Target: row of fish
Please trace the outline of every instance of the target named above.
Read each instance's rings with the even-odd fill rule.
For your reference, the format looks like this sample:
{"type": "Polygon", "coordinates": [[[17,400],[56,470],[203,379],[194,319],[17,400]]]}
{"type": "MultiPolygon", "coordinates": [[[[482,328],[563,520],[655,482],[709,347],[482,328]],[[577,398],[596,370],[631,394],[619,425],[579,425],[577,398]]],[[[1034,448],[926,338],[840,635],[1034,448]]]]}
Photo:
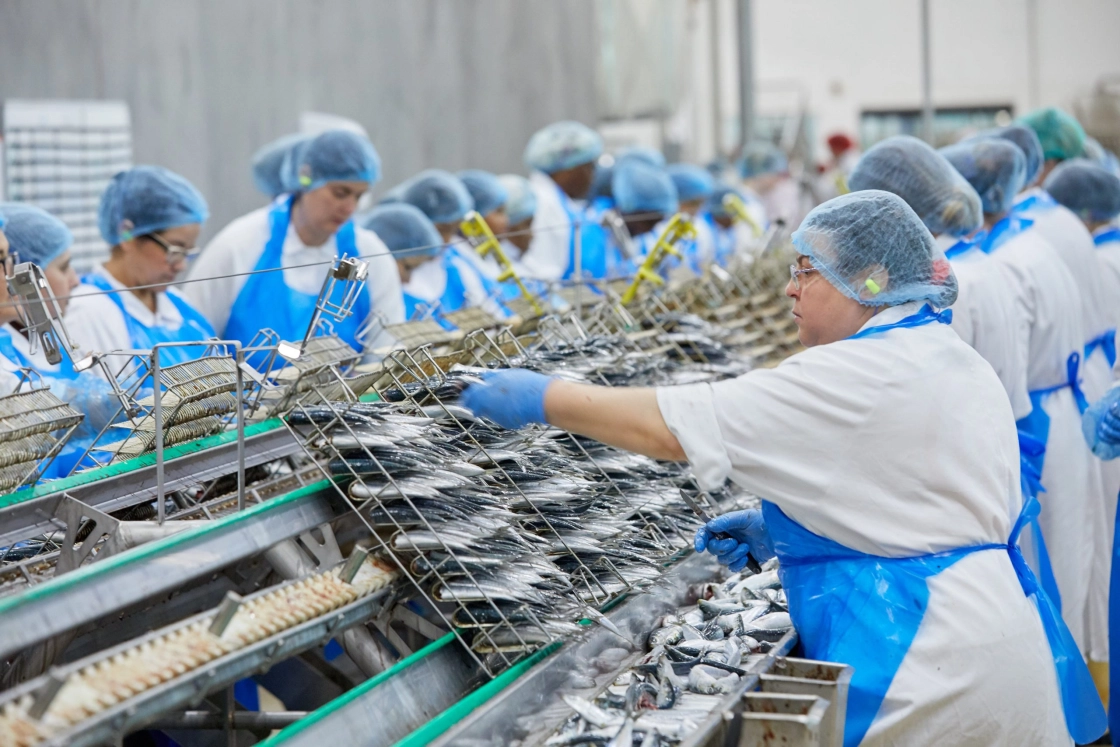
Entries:
{"type": "MultiPolygon", "coordinates": [[[[675,744],[696,730],[726,698],[737,695],[746,685],[741,681],[792,628],[784,593],[779,585],[776,562],[771,560],[758,574],[736,573],[723,582],[704,585],[698,603],[666,615],[648,638],[649,651],[616,677],[607,688],[591,699],[568,693],[561,697],[572,714],[544,743],[550,747],[575,747],[579,745],[608,745],[612,747],[652,747],[675,744]]],[[[621,648],[612,662],[618,667],[631,654],[621,648]]],[[[606,650],[598,659],[609,659],[612,649],[606,650]]]]}

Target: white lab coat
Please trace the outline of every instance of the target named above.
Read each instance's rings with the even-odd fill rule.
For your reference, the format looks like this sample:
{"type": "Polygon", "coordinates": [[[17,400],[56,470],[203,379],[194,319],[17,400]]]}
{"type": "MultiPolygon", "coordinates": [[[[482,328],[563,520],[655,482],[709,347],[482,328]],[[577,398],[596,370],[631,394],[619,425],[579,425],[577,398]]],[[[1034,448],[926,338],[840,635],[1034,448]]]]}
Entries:
{"type": "MultiPolygon", "coordinates": [[[[1050,419],[1042,482],[1046,492],[1038,497],[1042,507],[1040,523],[1061,597],[1063,617],[1083,654],[1088,650],[1087,615],[1090,577],[1094,558],[1093,523],[1098,517],[1098,494],[1093,489],[1091,457],[1081,434],[1080,415],[1072,391],[1066,386],[1046,396],[1041,405],[1050,419]]],[[[1039,232],[1026,229],[988,255],[1010,271],[1017,302],[1015,308],[1021,328],[1028,330],[1027,382],[1031,392],[1061,385],[1068,381],[1066,362],[1070,354],[1081,349],[1086,338],[1077,284],[1065,264],[1039,232]]]]}
{"type": "MultiPolygon", "coordinates": [[[[772,502],[808,530],[860,552],[889,557],[905,557],[988,543],[1005,543],[1021,507],[1017,435],[1008,399],[992,368],[948,327],[937,323],[814,347],[789,358],[774,369],[755,371],[727,381],[657,389],[660,412],[680,442],[702,487],[713,488],[727,478],[772,502]]],[[[864,745],[1070,745],[1050,651],[1036,606],[1025,596],[1005,551],[973,552],[930,580],[927,612],[864,740],[864,745]]],[[[916,312],[921,304],[911,303],[881,311],[867,326],[886,325],[916,312]]]]}
{"type": "Polygon", "coordinates": [[[531,225],[533,235],[528,249],[520,260],[528,276],[550,282],[562,279],[568,268],[571,256],[572,222],[569,212],[578,213],[580,208],[558,186],[546,173],[534,171],[530,174],[529,182],[537,201],[537,207],[531,225]]]}
{"type": "MultiPolygon", "coordinates": [[[[1025,328],[1017,324],[1013,311],[1015,299],[1009,274],[1000,264],[992,260],[977,245],[950,260],[958,285],[958,297],[952,308],[953,314],[952,327],[962,339],[990,363],[1003,384],[1016,420],[1028,416],[1032,408],[1029,398],[1027,380],[1027,356],[1029,337],[1025,328]]],[[[936,241],[943,251],[955,245],[959,239],[942,235],[936,241]]]]}
{"type": "MultiPolygon", "coordinates": [[[[125,318],[112,297],[93,285],[82,282],[72,293],[64,318],[67,329],[74,343],[86,353],[107,353],[123,350],[130,350],[134,347],[125,318]]],[[[167,295],[180,293],[174,287],[156,295],[156,311],[152,311],[134,294],[99,264],[90,273],[104,279],[113,289],[121,291],[115,295],[122,303],[127,313],[145,326],[177,330],[183,323],[183,315],[167,295]]],[[[106,358],[109,368],[115,370],[125,365],[126,358],[106,358]]],[[[92,371],[100,374],[100,367],[93,367],[92,371]]]]}
{"type": "MultiPolygon", "coordinates": [[[[234,220],[212,239],[190,270],[189,279],[182,287],[185,296],[210,322],[219,335],[223,334],[233,305],[251,272],[263,253],[270,236],[269,213],[273,206],[266,206],[234,220]]],[[[356,250],[369,265],[365,288],[369,296],[371,314],[379,314],[388,325],[404,322],[404,307],[398,270],[389,250],[374,232],[355,226],[356,250]]],[[[311,247],[304,244],[295,229],[289,224],[281,259],[284,281],[292,290],[317,296],[337,255],[336,241],[333,236],[321,246],[311,247]]],[[[394,339],[385,332],[366,342],[370,350],[391,345],[394,339]]]]}

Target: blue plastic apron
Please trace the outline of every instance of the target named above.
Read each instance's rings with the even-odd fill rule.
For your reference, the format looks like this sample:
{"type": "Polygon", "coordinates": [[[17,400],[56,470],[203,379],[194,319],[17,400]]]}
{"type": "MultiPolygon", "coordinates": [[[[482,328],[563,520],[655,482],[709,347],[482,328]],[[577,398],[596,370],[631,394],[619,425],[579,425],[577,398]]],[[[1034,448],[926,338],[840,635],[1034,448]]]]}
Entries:
{"type": "Polygon", "coordinates": [[[441,306],[441,310],[448,311],[456,310],[466,306],[468,302],[465,289],[466,285],[462,278],[464,268],[478,279],[487,297],[494,300],[507,317],[511,314],[500,301],[505,297],[503,287],[512,288],[514,297],[521,294],[515,283],[499,283],[495,280],[488,277],[478,269],[470,258],[463,255],[467,252],[473,252],[474,249],[457,244],[453,244],[448,247],[446,264],[448,280],[448,286],[456,285],[460,290],[456,309],[441,306]],[[453,258],[459,258],[459,264],[452,262],[453,258]]]}
{"type": "MultiPolygon", "coordinates": [[[[106,279],[98,275],[92,274],[83,278],[82,282],[108,292],[107,296],[119,309],[125,321],[132,347],[137,350],[151,350],[157,343],[176,342],[207,342],[215,337],[212,327],[204,317],[184,300],[171,293],[165,294],[181,315],[183,323],[176,329],[145,325],[128,313],[120,294],[127,291],[115,291],[106,279]]],[[[205,346],[201,344],[197,346],[180,346],[160,349],[160,366],[170,366],[200,357],[205,352],[205,346]]]]}
{"type": "Polygon", "coordinates": [[[735,244],[734,227],[724,228],[718,224],[710,213],[705,213],[704,218],[709,224],[713,241],[713,254],[712,261],[721,266],[726,266],[728,262],[735,252],[735,244]]]}
{"type": "Polygon", "coordinates": [[[987,235],[987,231],[981,231],[970,237],[961,239],[948,249],[944,252],[946,260],[952,260],[965,254],[972,249],[982,244],[987,235]]]}
{"type": "MultiPolygon", "coordinates": [[[[293,197],[286,195],[275,202],[269,214],[270,235],[262,254],[233,304],[223,337],[248,345],[262,328],[268,327],[275,331],[281,340],[294,342],[303,340],[314,313],[318,293],[309,294],[294,290],[285,283],[281,268],[283,248],[287,236],[293,197]]],[[[352,315],[334,325],[334,333],[360,352],[362,347],[357,338],[358,331],[371,312],[368,292],[358,294],[352,315]]],[[[352,221],[346,221],[335,235],[338,258],[359,257],[355,239],[355,229],[352,221]]],[[[341,303],[345,290],[342,284],[336,284],[331,302],[341,303]]]]}
{"type": "MultiPolygon", "coordinates": [[[[859,552],[805,529],[769,501],[762,501],[763,517],[780,563],[779,574],[789,601],[790,613],[808,658],[842,662],[855,667],[849,689],[844,741],[846,747],[858,745],[866,735],[899,668],[915,638],[930,601],[927,580],[971,553],[992,550],[1007,552],[1026,596],[1034,595],[1057,670],[1068,730],[1077,743],[1091,742],[1104,732],[1106,718],[1090,675],[1071,634],[1020,553],[1016,543],[1024,526],[1036,518],[1040,507],[1035,497],[1025,494],[1023,507],[1006,544],[994,543],[905,558],[888,558],[859,552]]],[[[892,324],[867,328],[847,339],[856,339],[891,330],[952,321],[950,311],[935,312],[927,304],[918,313],[892,324]]]]}
{"type": "Polygon", "coordinates": [[[980,238],[980,246],[985,253],[989,254],[1001,247],[1012,238],[1033,226],[1034,221],[1013,212],[999,221],[980,238]]]}
{"type": "Polygon", "coordinates": [[[574,279],[576,272],[576,238],[578,230],[580,239],[580,259],[581,275],[583,279],[601,279],[607,276],[607,252],[608,236],[606,230],[588,214],[577,210],[571,200],[558,185],[554,185],[558,192],[560,203],[566,213],[571,226],[567,267],[562,277],[563,281],[574,279]]]}
{"type": "Polygon", "coordinates": [[[1107,243],[1115,242],[1120,243],[1120,228],[1112,227],[1093,236],[1095,246],[1101,246],[1107,243]]]}

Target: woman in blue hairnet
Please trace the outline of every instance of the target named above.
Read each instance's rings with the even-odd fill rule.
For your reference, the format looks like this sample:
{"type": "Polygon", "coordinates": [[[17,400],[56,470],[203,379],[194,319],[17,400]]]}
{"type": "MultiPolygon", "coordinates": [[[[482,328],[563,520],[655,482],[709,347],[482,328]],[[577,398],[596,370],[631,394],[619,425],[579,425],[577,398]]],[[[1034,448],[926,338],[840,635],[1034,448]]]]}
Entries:
{"type": "Polygon", "coordinates": [[[507,193],[505,208],[508,223],[507,236],[501,239],[508,257],[519,265],[521,257],[527,251],[532,239],[532,223],[537,207],[536,197],[528,180],[519,175],[505,174],[498,177],[500,183],[507,193]]]}
{"type": "Polygon", "coordinates": [[[1083,399],[1077,367],[1085,338],[1078,284],[1056,252],[1031,226],[1031,221],[1011,211],[1013,200],[1024,184],[1027,163],[1020,149],[1003,138],[980,138],[944,148],[940,151],[981,196],[985,211],[985,233],[980,247],[1008,273],[1016,301],[1013,312],[1027,342],[1027,380],[1032,413],[1016,423],[1036,447],[1029,459],[1033,473],[1041,476],[1041,526],[1061,600],[1061,610],[1083,653],[1088,652],[1088,580],[1093,567],[1095,506],[1098,501],[1099,474],[1081,437],[1079,403],[1083,399]]]}
{"type": "Polygon", "coordinates": [[[381,326],[404,321],[399,277],[390,252],[373,232],[356,226],[351,219],[362,195],[380,178],[380,159],[365,137],[345,130],[331,130],[305,140],[293,138],[283,159],[280,182],[267,190],[285,189],[270,205],[236,219],[211,240],[192,269],[185,292],[224,339],[236,339],[247,345],[263,327],[273,330],[284,341],[300,341],[307,332],[319,293],[335,261],[355,256],[369,263],[364,293],[360,294],[351,317],[333,324],[334,332],[358,351],[373,350],[392,342],[381,326]],[[368,340],[358,334],[368,323],[374,332],[368,340]]]}
{"type": "Polygon", "coordinates": [[[500,301],[502,292],[498,283],[481,274],[468,254],[475,251],[459,238],[459,224],[474,207],[470,193],[460,179],[449,172],[433,169],[421,173],[412,180],[402,199],[404,203],[412,205],[424,213],[435,226],[443,244],[438,254],[414,269],[404,290],[405,306],[415,310],[409,319],[430,313],[439,315],[469,307],[479,307],[496,318],[505,318],[509,314],[500,301]]]}
{"type": "Polygon", "coordinates": [[[1012,290],[1012,277],[1000,264],[990,259],[980,246],[983,236],[977,232],[983,226],[983,206],[980,196],[943,156],[923,141],[911,136],[895,136],[881,141],[864,154],[848,177],[851,191],[878,189],[898,194],[921,218],[950,262],[958,282],[959,296],[953,307],[952,327],[960,337],[990,363],[1003,384],[1017,420],[1030,414],[1032,408],[1028,393],[1026,364],[1028,337],[1014,313],[1015,296],[1012,290]]]}
{"type": "Polygon", "coordinates": [[[896,195],[871,189],[835,198],[812,211],[792,238],[799,255],[787,286],[804,351],[769,369],[720,382],[655,388],[607,388],[566,382],[519,369],[495,372],[463,393],[464,406],[509,428],[543,422],[659,459],[688,460],[702,488],[716,489],[728,478],[765,499],[762,509],[725,514],[699,530],[695,544],[738,571],[751,555],[761,562],[777,554],[793,620],[808,657],[852,664],[845,728],[845,745],[1053,745],[1092,741],[1104,731],[1104,713],[1072,638],[1016,549],[1018,534],[1038,504],[1020,494],[1018,439],[1010,407],[996,374],[947,325],[957,290],[951,267],[914,211],[896,195]]]}
{"type": "Polygon", "coordinates": [[[761,236],[761,229],[767,225],[765,211],[762,205],[754,195],[726,185],[718,185],[708,198],[704,208],[703,219],[710,229],[712,237],[711,254],[705,253],[701,260],[704,265],[713,262],[725,267],[734,256],[751,257],[750,250],[758,245],[758,240],[761,236]],[[750,218],[753,223],[745,222],[728,210],[724,202],[727,195],[734,195],[742,201],[750,218]]]}
{"type": "MultiPolygon", "coordinates": [[[[377,234],[391,251],[397,266],[402,287],[407,288],[415,270],[439,254],[443,247],[443,240],[437,229],[424,213],[411,204],[401,202],[377,205],[363,221],[364,227],[377,234]]],[[[405,310],[406,318],[423,315],[417,313],[416,305],[420,302],[414,296],[405,295],[405,310]]]]}
{"type": "Polygon", "coordinates": [[[542,128],[531,137],[524,152],[524,160],[531,173],[529,179],[536,197],[537,207],[532,224],[533,238],[528,250],[522,257],[522,263],[528,273],[538,279],[551,282],[581,277],[602,277],[603,259],[607,237],[597,219],[587,214],[581,202],[587,195],[595,175],[596,161],[603,151],[602,137],[590,128],[575,121],[560,121],[542,128]]]}
{"type": "MultiPolygon", "coordinates": [[[[636,252],[635,257],[624,257],[620,248],[610,241],[606,254],[606,277],[612,278],[632,275],[651,250],[666,220],[678,212],[679,205],[675,185],[665,170],[642,161],[632,159],[615,165],[612,180],[612,191],[617,209],[633,241],[636,252]]],[[[677,263],[674,259],[665,263],[666,270],[677,263]]]]}
{"type": "Polygon", "coordinates": [[[703,210],[706,202],[716,189],[715,180],[705,168],[691,164],[673,164],[667,168],[667,172],[674,185],[677,193],[680,211],[688,216],[692,222],[696,233],[696,238],[683,242],[683,250],[688,266],[694,273],[699,274],[703,272],[704,267],[714,254],[714,239],[711,226],[704,218],[703,210]]]}
{"type": "Polygon", "coordinates": [[[99,211],[99,225],[102,237],[112,247],[109,260],[84,277],[73,294],[65,318],[68,330],[85,352],[106,353],[119,350],[148,350],[163,342],[200,342],[196,345],[162,348],[161,358],[164,366],[200,357],[206,350],[201,343],[214,337],[214,330],[204,316],[184,296],[170,286],[196,251],[197,238],[209,212],[206,202],[192,184],[179,175],[157,166],[138,166],[115,175],[102,196],[99,211]]]}

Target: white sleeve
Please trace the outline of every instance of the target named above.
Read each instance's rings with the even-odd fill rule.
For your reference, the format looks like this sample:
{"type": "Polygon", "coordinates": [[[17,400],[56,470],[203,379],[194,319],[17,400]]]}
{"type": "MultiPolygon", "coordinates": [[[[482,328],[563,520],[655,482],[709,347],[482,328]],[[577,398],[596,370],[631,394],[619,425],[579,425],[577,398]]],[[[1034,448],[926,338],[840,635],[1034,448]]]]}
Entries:
{"type": "MultiPolygon", "coordinates": [[[[364,229],[358,228],[356,232],[356,240],[359,252],[369,263],[366,288],[370,298],[371,315],[376,313],[385,324],[396,324],[404,321],[404,303],[397,265],[389,250],[376,234],[364,229]]],[[[394,338],[384,331],[380,331],[376,336],[366,342],[367,349],[373,350],[392,345],[394,338]]]]}
{"type": "Polygon", "coordinates": [[[267,238],[267,217],[262,224],[255,212],[236,220],[220,231],[210,242],[189,270],[187,281],[178,288],[187,299],[212,325],[219,337],[223,336],[234,303],[248,277],[242,273],[252,270],[263,251],[267,238]]]}
{"type": "MultiPolygon", "coordinates": [[[[82,284],[72,294],[64,319],[68,334],[83,353],[107,353],[133,348],[124,315],[109,296],[102,293],[97,288],[82,284]]],[[[111,369],[119,369],[126,361],[122,358],[111,358],[106,360],[111,369]]],[[[93,372],[100,373],[100,368],[95,367],[93,372]]]]}
{"type": "Polygon", "coordinates": [[[553,184],[540,182],[542,177],[535,175],[532,184],[537,200],[537,209],[531,224],[533,235],[529,248],[522,257],[521,263],[529,277],[548,281],[561,280],[568,267],[572,225],[553,184]]]}

